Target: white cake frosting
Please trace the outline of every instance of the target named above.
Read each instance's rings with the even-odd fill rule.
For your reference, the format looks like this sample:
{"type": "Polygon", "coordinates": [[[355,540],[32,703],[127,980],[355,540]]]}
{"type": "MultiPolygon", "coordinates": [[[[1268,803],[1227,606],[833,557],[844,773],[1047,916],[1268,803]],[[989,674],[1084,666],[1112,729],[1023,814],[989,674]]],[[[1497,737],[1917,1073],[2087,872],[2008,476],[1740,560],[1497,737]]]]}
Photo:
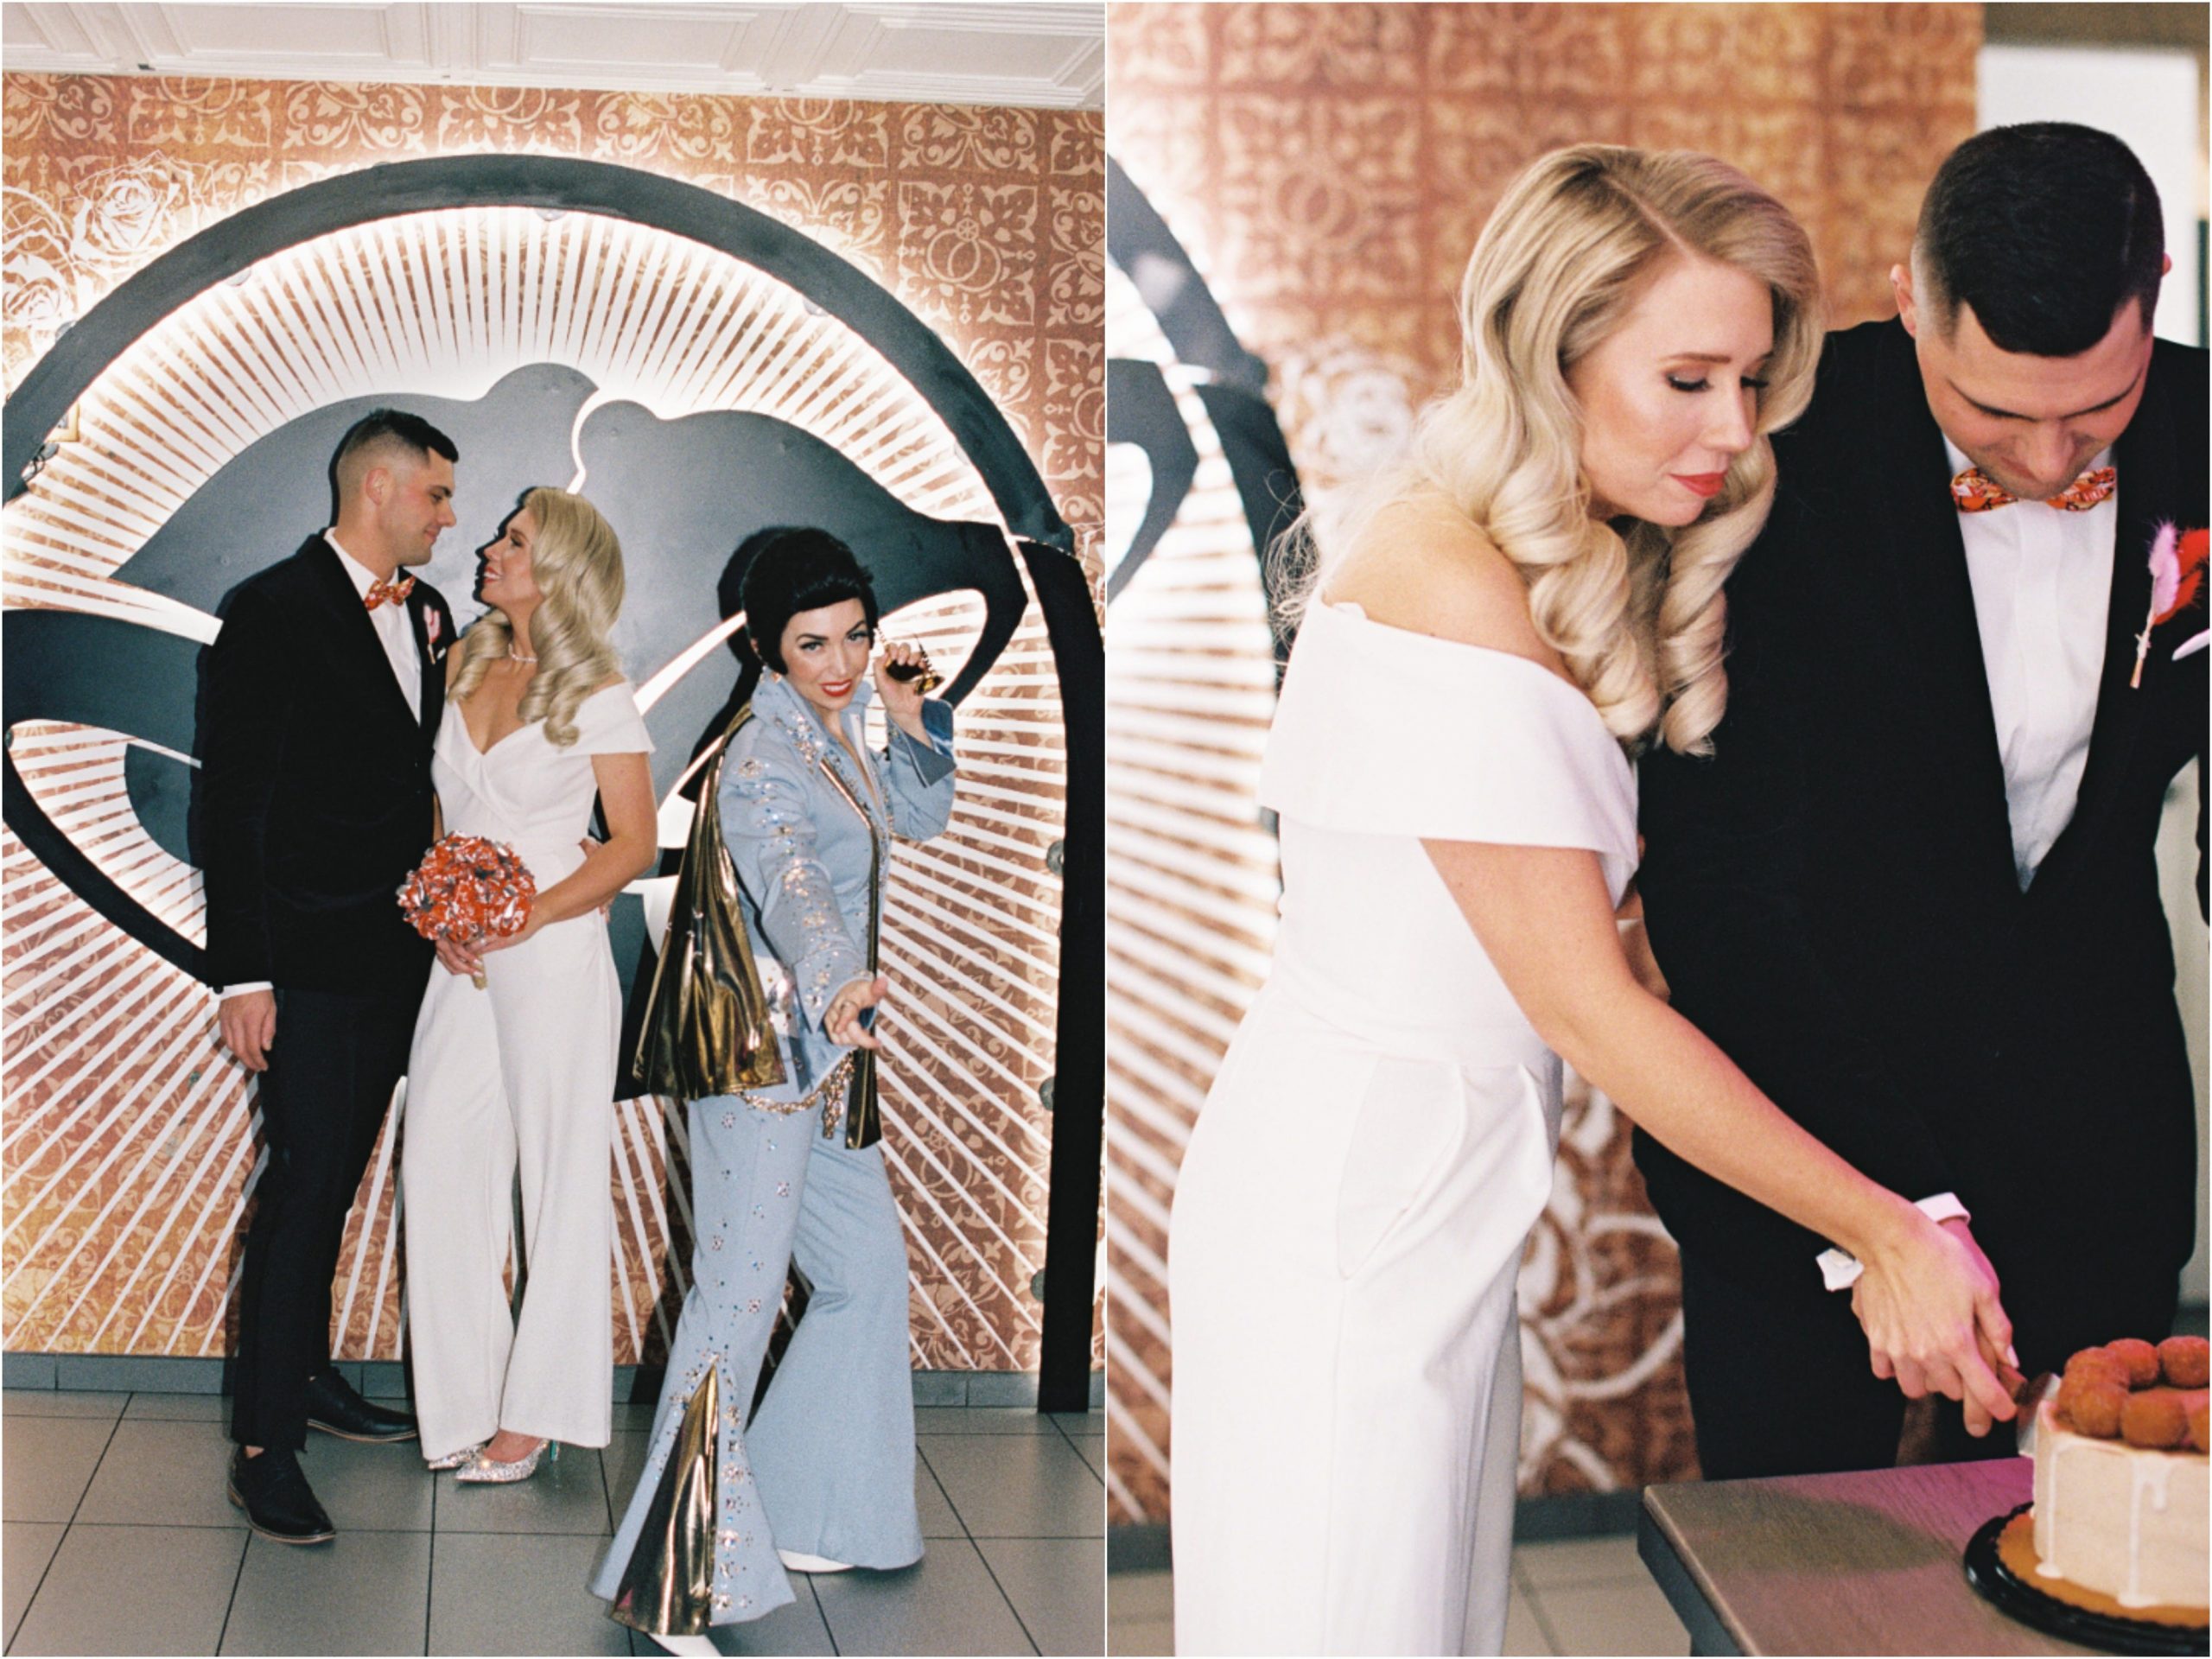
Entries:
{"type": "Polygon", "coordinates": [[[2081,1434],[2063,1424],[2052,1401],[2038,1408],[2034,1462],[2034,1544],[2042,1574],[2113,1597],[2123,1607],[2204,1607],[2212,1598],[2212,1542],[2208,1542],[2208,1516],[2212,1513],[2212,1462],[2202,1452],[2155,1451],[2081,1434]]]}

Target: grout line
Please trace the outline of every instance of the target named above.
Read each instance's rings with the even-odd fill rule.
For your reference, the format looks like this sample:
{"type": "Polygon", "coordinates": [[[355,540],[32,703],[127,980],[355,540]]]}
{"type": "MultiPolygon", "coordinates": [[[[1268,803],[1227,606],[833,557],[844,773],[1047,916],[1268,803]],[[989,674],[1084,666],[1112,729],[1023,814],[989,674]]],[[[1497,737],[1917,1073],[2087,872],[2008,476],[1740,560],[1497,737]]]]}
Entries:
{"type": "Polygon", "coordinates": [[[1034,1654],[1042,1654],[1042,1647],[1035,1634],[1032,1632],[997,1574],[987,1554],[971,1538],[971,1545],[1001,1598],[1034,1654]]]}
{"type": "Polygon", "coordinates": [[[1101,1512],[1101,1536],[1103,1540],[1108,1520],[1109,1497],[1103,1473],[1095,1468],[1075,1436],[1068,1431],[1065,1426],[1056,1421],[1054,1425],[1085,1471],[1100,1488],[1099,1499],[1101,1512]]]}
{"type": "Polygon", "coordinates": [[[1041,1649],[1029,1632],[1026,1624],[1007,1594],[988,1558],[978,1543],[966,1518],[953,1498],[949,1488],[929,1463],[920,1446],[921,1437],[917,1435],[917,1456],[921,1459],[950,1509],[963,1529],[963,1535],[992,1580],[1001,1599],[1033,1652],[1041,1653],[1041,1649]]]}
{"type": "MultiPolygon", "coordinates": [[[[930,1465],[930,1473],[963,1529],[963,1535],[999,1592],[1004,1604],[1034,1653],[1042,1654],[1041,1646],[1032,1633],[998,1578],[995,1571],[976,1539],[969,1522],[952,1497],[950,1489],[936,1473],[933,1465],[930,1465]]],[[[921,1437],[917,1435],[917,1456],[922,1456],[919,1442],[921,1437]]]]}
{"type": "MultiPolygon", "coordinates": [[[[112,1449],[113,1440],[122,1422],[122,1414],[119,1410],[118,1415],[110,1424],[110,1433],[92,1465],[68,1520],[65,1524],[65,1539],[67,1528],[73,1526],[108,1452],[112,1449]]],[[[125,1397],[124,1408],[128,1407],[128,1396],[125,1397]]],[[[57,1543],[57,1554],[60,1547],[57,1543]]]]}
{"type": "Polygon", "coordinates": [[[229,1619],[234,1612],[238,1591],[242,1581],[244,1567],[255,1541],[254,1535],[249,1530],[246,1534],[245,1548],[241,1550],[238,1568],[234,1575],[232,1589],[226,1610],[214,1649],[217,1654],[221,1653],[223,1638],[226,1636],[229,1619]]]}
{"type": "Polygon", "coordinates": [[[929,1462],[920,1445],[920,1437],[917,1435],[917,1455],[929,1469],[931,1476],[963,1529],[963,1536],[973,1546],[975,1538],[969,1523],[953,1499],[950,1490],[929,1462]]]}
{"type": "MultiPolygon", "coordinates": [[[[251,1538],[255,1529],[243,1522],[234,1522],[227,1526],[222,1522],[68,1522],[68,1531],[77,1531],[80,1525],[87,1533],[111,1533],[131,1525],[143,1533],[244,1533],[251,1538]]],[[[362,1533],[406,1533],[421,1530],[414,1526],[363,1526],[362,1533]]],[[[23,1522],[8,1522],[12,1526],[20,1526],[23,1522]]],[[[43,1522],[52,1527],[54,1522],[43,1522]]]]}
{"type": "MultiPolygon", "coordinates": [[[[238,1592],[242,1582],[244,1568],[255,1541],[250,1526],[245,1534],[245,1544],[240,1554],[231,1594],[227,1602],[214,1649],[219,1655],[222,1650],[223,1638],[226,1636],[229,1619],[234,1613],[238,1592]]],[[[226,1497],[229,1481],[228,1462],[234,1454],[231,1448],[226,1433],[226,1497]]],[[[130,1402],[126,1400],[124,1408],[127,1413],[130,1402]]]]}
{"type": "MultiPolygon", "coordinates": [[[[1082,1455],[1080,1448],[1075,1446],[1074,1438],[1057,1418],[1048,1415],[1047,1420],[1051,1426],[1062,1440],[1067,1442],[1071,1450],[1075,1451],[1079,1459],[1082,1455]]],[[[1087,1459],[1084,1466],[1088,1467],[1087,1459]]]]}
{"type": "Polygon", "coordinates": [[[809,1593],[812,1598],[823,1629],[831,1644],[833,1655],[842,1656],[842,1649],[829,1617],[828,1609],[823,1603],[813,1574],[803,1574],[809,1593]]]}
{"type": "Polygon", "coordinates": [[[1522,1586],[1523,1595],[1549,1652],[1554,1656],[1564,1656],[1567,1650],[1554,1631],[1541,1600],[1533,1586],[1524,1580],[1522,1586]]]}
{"type": "MultiPolygon", "coordinates": [[[[35,1603],[70,1532],[76,1523],[76,1517],[112,1441],[115,1431],[123,1419],[120,1409],[111,1426],[108,1440],[103,1445],[99,1456],[96,1459],[70,1516],[60,1523],[61,1529],[30,1597],[25,1601],[22,1616],[17,1624],[16,1631],[10,1634],[6,1650],[13,1653],[15,1638],[35,1603]]],[[[127,1410],[127,1396],[124,1407],[127,1410]]]]}

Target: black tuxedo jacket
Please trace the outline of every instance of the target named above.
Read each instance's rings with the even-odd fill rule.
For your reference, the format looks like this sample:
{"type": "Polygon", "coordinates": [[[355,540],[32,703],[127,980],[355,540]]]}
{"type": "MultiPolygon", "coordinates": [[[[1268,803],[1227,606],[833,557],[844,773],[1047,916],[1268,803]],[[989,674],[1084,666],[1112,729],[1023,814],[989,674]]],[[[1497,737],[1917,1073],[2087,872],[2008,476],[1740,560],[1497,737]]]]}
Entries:
{"type": "Polygon", "coordinates": [[[419,718],[410,711],[374,626],[334,550],[318,535],[291,556],[251,577],[233,592],[217,641],[208,649],[203,704],[200,844],[212,972],[219,986],[267,980],[280,988],[340,992],[404,991],[427,976],[431,949],[402,919],[395,892],[430,843],[435,822],[429,758],[444,705],[443,653],[454,639],[452,615],[441,594],[419,580],[405,604],[422,663],[419,718]]]}
{"type": "MultiPolygon", "coordinates": [[[[1831,335],[1808,415],[1776,442],[1780,482],[1772,517],[1729,582],[1730,700],[1709,760],[1655,753],[1642,764],[1643,889],[1653,946],[1678,1010],[1711,1037],[1786,1111],[1868,1175],[1911,1198],[1955,1190],[1999,1272],[2017,1323],[2038,1295],[2088,1306],[2126,1284],[2171,1286],[2194,1241],[2193,1096],[2152,851],[2164,799],[2177,773],[2207,745],[2207,652],[2175,663],[2173,648],[2205,626],[2204,600],[2156,632],[2139,690],[2128,685],[2149,598],[2148,552],[2158,520],[2207,524],[2207,358],[2203,352],[2158,342],[2139,409],[2117,447],[2119,513],[2103,671],[2089,753],[2074,817],[2024,893],[2018,888],[2002,768],[1942,435],[1926,404],[1910,335],[1894,321],[1831,335]]],[[[1739,1280],[1819,1290],[1816,1238],[1689,1166],[1639,1132],[1635,1153],[1657,1211],[1687,1250],[1739,1280]]],[[[2202,767],[2199,767],[2198,897],[2204,903],[2202,767]]]]}

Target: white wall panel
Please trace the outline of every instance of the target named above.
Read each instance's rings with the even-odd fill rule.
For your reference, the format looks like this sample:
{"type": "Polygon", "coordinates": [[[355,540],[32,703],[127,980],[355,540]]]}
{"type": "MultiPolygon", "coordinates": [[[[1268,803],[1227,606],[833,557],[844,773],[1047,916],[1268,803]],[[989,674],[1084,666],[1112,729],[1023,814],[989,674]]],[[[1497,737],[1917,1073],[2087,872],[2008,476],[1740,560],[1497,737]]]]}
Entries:
{"type": "Polygon", "coordinates": [[[429,81],[649,91],[732,92],[1090,109],[1103,107],[1103,5],[1072,3],[841,4],[824,0],[753,4],[549,3],[7,4],[0,7],[7,67],[30,72],[138,73],[299,79],[429,81]]]}

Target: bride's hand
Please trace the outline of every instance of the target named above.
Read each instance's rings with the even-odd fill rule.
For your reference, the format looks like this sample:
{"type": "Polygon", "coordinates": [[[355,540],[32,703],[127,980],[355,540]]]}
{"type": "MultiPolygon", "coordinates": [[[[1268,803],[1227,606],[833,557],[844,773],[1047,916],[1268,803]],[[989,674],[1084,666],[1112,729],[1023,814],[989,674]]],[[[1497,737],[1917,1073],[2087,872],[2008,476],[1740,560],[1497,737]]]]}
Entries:
{"type": "Polygon", "coordinates": [[[1862,1257],[1863,1274],[1853,1294],[1853,1306],[1867,1336],[1873,1374],[1895,1379],[1908,1397],[1917,1398],[1933,1391],[1962,1402],[1967,1429],[1977,1435],[1986,1434],[1993,1421],[2010,1421],[2016,1414],[2012,1400],[1996,1375],[1995,1366],[2012,1358],[2012,1325],[1999,1302],[1998,1277],[1963,1224],[1937,1224],[1901,1200],[1900,1230],[1892,1243],[1862,1257]]]}
{"type": "Polygon", "coordinates": [[[475,947],[479,956],[518,946],[531,938],[543,926],[542,914],[534,908],[527,914],[523,928],[512,935],[486,934],[475,947]]]}
{"type": "Polygon", "coordinates": [[[481,969],[481,959],[472,948],[440,937],[434,941],[437,959],[448,972],[458,976],[473,977],[481,969]]]}

